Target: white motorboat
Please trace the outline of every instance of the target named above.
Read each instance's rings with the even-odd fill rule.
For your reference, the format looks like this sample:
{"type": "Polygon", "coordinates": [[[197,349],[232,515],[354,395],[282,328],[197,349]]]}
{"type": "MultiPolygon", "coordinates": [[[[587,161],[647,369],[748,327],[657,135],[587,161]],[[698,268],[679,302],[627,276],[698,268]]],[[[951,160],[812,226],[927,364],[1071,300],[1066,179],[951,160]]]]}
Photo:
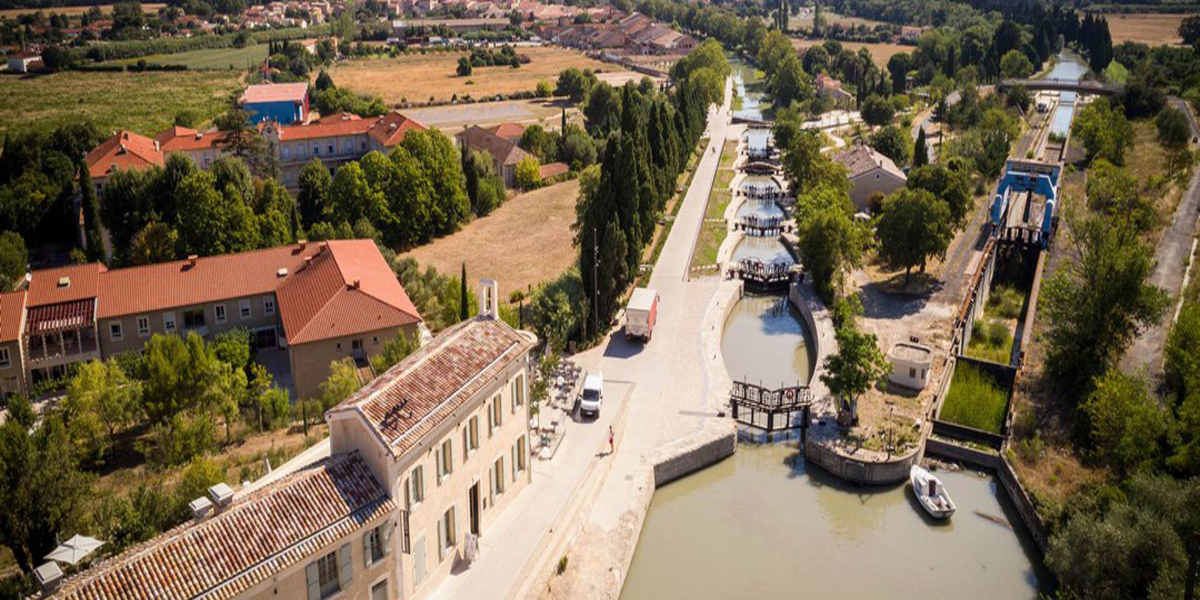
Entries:
{"type": "Polygon", "coordinates": [[[956,507],[942,483],[938,478],[924,468],[914,465],[910,470],[910,480],[915,494],[922,507],[932,516],[937,519],[947,519],[955,512],[956,507]]]}

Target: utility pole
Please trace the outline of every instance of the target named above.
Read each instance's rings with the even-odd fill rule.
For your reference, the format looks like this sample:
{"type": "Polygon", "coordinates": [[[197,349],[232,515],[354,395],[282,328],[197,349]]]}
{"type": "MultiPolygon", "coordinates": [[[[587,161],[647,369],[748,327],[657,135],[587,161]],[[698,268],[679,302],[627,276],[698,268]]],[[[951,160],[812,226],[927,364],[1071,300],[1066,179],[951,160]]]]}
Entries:
{"type": "Polygon", "coordinates": [[[598,311],[599,307],[598,296],[598,258],[599,254],[598,247],[597,230],[593,227],[593,290],[594,294],[593,309],[593,322],[594,332],[599,335],[598,322],[598,311]]]}

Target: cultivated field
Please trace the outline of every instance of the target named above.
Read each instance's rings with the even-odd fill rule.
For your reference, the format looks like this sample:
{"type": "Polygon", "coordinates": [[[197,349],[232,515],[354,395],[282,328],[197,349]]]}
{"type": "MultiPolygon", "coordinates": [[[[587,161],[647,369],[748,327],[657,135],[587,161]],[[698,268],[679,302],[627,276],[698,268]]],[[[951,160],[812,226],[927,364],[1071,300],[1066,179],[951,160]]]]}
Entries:
{"type": "Polygon", "coordinates": [[[515,70],[506,66],[476,68],[470,77],[458,77],[455,72],[458,59],[466,54],[457,52],[433,52],[426,54],[408,54],[395,58],[376,58],[341,62],[329,71],[336,85],[359,92],[380,96],[389,105],[404,103],[425,103],[431,100],[448,100],[455,96],[469,95],[473,98],[524,91],[533,91],[540,80],[549,80],[552,84],[562,70],[572,67],[609,71],[618,71],[623,69],[587,57],[579,52],[562,48],[547,47],[518,48],[518,53],[528,55],[532,61],[515,70]]]}
{"type": "Polygon", "coordinates": [[[22,77],[11,75],[0,76],[0,134],[14,128],[33,127],[48,130],[64,123],[91,120],[105,133],[124,127],[149,136],[170,125],[175,114],[186,109],[195,110],[206,120],[221,112],[230,93],[239,87],[240,72],[211,72],[98,73],[68,72],[40,76],[22,77]]]}
{"type": "MultiPolygon", "coordinates": [[[[40,9],[48,15],[51,13],[70,15],[80,15],[86,13],[92,6],[61,6],[40,9]]],[[[37,12],[38,9],[24,8],[0,9],[0,17],[5,18],[15,18],[23,14],[31,14],[37,12]]],[[[167,6],[165,3],[142,3],[142,8],[145,13],[157,13],[158,10],[167,6]]],[[[99,5],[103,13],[108,14],[112,12],[112,4],[99,5]]]]}
{"type": "Polygon", "coordinates": [[[1114,45],[1127,41],[1144,43],[1150,45],[1174,45],[1181,44],[1182,40],[1178,33],[1180,23],[1188,15],[1182,14],[1106,14],[1114,45]]]}
{"type": "Polygon", "coordinates": [[[171,65],[183,65],[192,70],[245,70],[266,60],[269,46],[265,43],[248,46],[244,48],[219,48],[196,50],[172,54],[162,54],[112,61],[111,64],[131,65],[143,60],[148,64],[171,65]]]}
{"type": "Polygon", "coordinates": [[[504,298],[513,290],[522,290],[558,276],[577,261],[577,254],[573,247],[571,226],[575,219],[575,207],[579,191],[578,180],[560,183],[514,197],[488,216],[475,220],[459,231],[418,248],[405,255],[413,257],[423,267],[433,265],[442,273],[458,274],[461,263],[465,260],[469,277],[485,277],[497,280],[504,298]]]}
{"type": "MultiPolygon", "coordinates": [[[[912,53],[917,47],[891,43],[839,42],[844,48],[856,52],[861,48],[867,48],[871,54],[876,65],[882,68],[886,68],[887,62],[893,55],[903,52],[912,53]]],[[[793,46],[798,49],[803,49],[824,43],[825,40],[792,39],[793,46]]]]}
{"type": "MultiPolygon", "coordinates": [[[[823,14],[827,25],[831,25],[838,24],[845,28],[861,25],[872,28],[878,25],[888,25],[885,22],[855,17],[841,15],[827,11],[823,14]]],[[[789,30],[798,31],[807,31],[811,30],[813,21],[813,14],[811,10],[807,10],[803,16],[792,15],[788,20],[789,30]]]]}

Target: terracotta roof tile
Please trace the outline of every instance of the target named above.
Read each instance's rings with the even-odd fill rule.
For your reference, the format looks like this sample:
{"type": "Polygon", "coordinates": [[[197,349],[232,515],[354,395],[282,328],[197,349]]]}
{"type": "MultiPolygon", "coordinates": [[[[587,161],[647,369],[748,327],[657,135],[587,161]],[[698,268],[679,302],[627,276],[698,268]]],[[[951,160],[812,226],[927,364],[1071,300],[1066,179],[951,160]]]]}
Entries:
{"type": "Polygon", "coordinates": [[[100,274],[107,270],[97,262],[92,264],[76,265],[34,271],[30,284],[27,305],[31,307],[72,301],[96,297],[100,274]]]}
{"type": "Polygon", "coordinates": [[[516,143],[523,135],[526,127],[518,123],[510,123],[504,123],[488,128],[487,131],[503,139],[516,143]]]}
{"type": "Polygon", "coordinates": [[[211,148],[219,140],[226,136],[226,132],[215,129],[203,132],[183,127],[176,126],[156,134],[155,139],[159,141],[161,152],[168,154],[174,152],[197,150],[211,148]]]}
{"type": "Polygon", "coordinates": [[[0,342],[10,342],[17,341],[22,333],[27,291],[19,291],[0,294],[0,342]]]}
{"type": "Polygon", "coordinates": [[[288,567],[314,557],[318,551],[397,509],[394,503],[356,452],[327,458],[269,486],[255,490],[207,520],[189,522],[98,564],[65,581],[61,590],[51,597],[61,600],[177,600],[196,598],[215,600],[230,598],[266,580],[288,567]]]}
{"type": "Polygon", "coordinates": [[[290,345],[412,324],[420,321],[419,313],[372,240],[341,240],[328,242],[329,251],[314,257],[308,265],[298,270],[281,285],[277,292],[285,334],[290,345]]]}
{"type": "Polygon", "coordinates": [[[502,165],[514,165],[518,163],[529,154],[510,141],[502,138],[487,130],[478,126],[471,126],[458,134],[459,139],[463,140],[467,147],[473,150],[482,150],[487,152],[502,165]]]}
{"type": "Polygon", "coordinates": [[[376,141],[386,148],[391,148],[402,142],[408,131],[426,129],[425,125],[397,111],[392,111],[379,118],[367,133],[376,141]]]}
{"type": "Polygon", "coordinates": [[[291,141],[353,135],[363,135],[374,125],[377,119],[364,119],[354,120],[347,119],[328,122],[319,121],[307,124],[284,125],[278,127],[279,140],[284,141],[291,141]]]}
{"type": "Polygon", "coordinates": [[[376,435],[395,457],[401,456],[453,413],[513,362],[524,358],[537,341],[531,333],[516,331],[500,320],[487,317],[475,317],[449,328],[328,412],[331,416],[339,413],[359,413],[367,421],[376,435]]]}
{"type": "Polygon", "coordinates": [[[240,99],[240,103],[262,103],[291,101],[296,102],[303,102],[307,93],[308,85],[305,81],[296,83],[274,83],[251,85],[246,88],[240,99]]]}
{"type": "Polygon", "coordinates": [[[127,130],[120,130],[88,153],[85,158],[92,178],[106,178],[114,169],[135,170],[164,165],[164,157],[155,140],[127,130]]]}
{"type": "Polygon", "coordinates": [[[906,175],[897,167],[891,159],[864,145],[857,145],[835,155],[834,159],[847,167],[849,177],[853,178],[879,168],[905,181],[906,175]]]}

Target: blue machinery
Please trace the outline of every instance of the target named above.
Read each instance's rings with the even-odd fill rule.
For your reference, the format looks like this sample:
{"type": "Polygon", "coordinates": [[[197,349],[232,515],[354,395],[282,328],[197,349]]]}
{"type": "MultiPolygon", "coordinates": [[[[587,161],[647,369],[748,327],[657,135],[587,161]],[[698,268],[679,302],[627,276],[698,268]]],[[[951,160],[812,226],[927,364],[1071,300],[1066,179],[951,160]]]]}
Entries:
{"type": "Polygon", "coordinates": [[[1041,242],[1044,248],[1048,244],[1053,228],[1056,215],[1057,189],[1062,168],[1061,163],[1047,163],[1039,161],[1011,159],[1006,162],[1006,172],[999,184],[992,203],[990,218],[994,233],[1007,227],[1008,213],[1011,203],[1009,199],[1013,193],[1037,193],[1046,198],[1041,227],[1041,242]]]}

